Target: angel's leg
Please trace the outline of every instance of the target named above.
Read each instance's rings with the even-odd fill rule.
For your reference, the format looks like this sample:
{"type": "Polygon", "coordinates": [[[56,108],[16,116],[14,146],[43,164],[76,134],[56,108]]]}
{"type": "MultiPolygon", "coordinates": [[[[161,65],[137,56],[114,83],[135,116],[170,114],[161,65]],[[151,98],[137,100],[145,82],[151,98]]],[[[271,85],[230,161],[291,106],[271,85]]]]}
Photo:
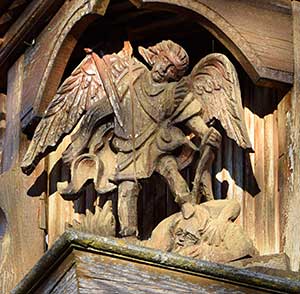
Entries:
{"type": "MultiPolygon", "coordinates": [[[[210,170],[207,169],[203,171],[203,172],[201,180],[201,197],[205,198],[202,200],[207,201],[214,200],[214,198],[212,188],[212,181],[211,174],[210,170]]],[[[198,200],[197,203],[199,202],[198,200]]],[[[211,167],[211,164],[210,165],[211,167]]]]}
{"type": "Polygon", "coordinates": [[[138,233],[138,227],[137,206],[137,202],[140,189],[139,184],[135,182],[131,181],[124,181],[119,184],[118,189],[118,213],[120,225],[120,232],[119,232],[122,237],[137,235],[138,233]]]}
{"type": "Polygon", "coordinates": [[[175,156],[167,155],[160,158],[158,162],[156,167],[156,171],[165,179],[172,193],[175,198],[175,202],[178,203],[181,208],[183,214],[186,219],[192,216],[194,212],[194,209],[191,204],[195,204],[196,200],[192,195],[187,184],[185,180],[179,172],[177,163],[174,157],[175,156]]]}

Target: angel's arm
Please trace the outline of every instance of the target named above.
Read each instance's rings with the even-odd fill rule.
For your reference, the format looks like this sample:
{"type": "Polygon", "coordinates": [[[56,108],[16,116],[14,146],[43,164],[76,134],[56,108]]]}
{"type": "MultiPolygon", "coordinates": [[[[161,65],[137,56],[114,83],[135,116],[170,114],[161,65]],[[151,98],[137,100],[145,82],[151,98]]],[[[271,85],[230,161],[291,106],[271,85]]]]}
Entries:
{"type": "Polygon", "coordinates": [[[198,115],[196,115],[189,119],[186,123],[186,125],[197,137],[202,138],[204,137],[208,130],[208,126],[207,126],[202,118],[198,115]]]}
{"type": "Polygon", "coordinates": [[[221,142],[221,138],[222,138],[220,134],[216,129],[212,127],[208,127],[200,115],[196,115],[187,120],[186,125],[194,134],[195,135],[201,139],[201,145],[202,145],[206,144],[211,146],[212,147],[219,148],[221,142]]]}
{"type": "Polygon", "coordinates": [[[173,115],[173,119],[174,123],[183,122],[193,134],[197,137],[201,139],[201,145],[208,144],[213,147],[218,148],[221,140],[221,136],[217,130],[212,127],[208,126],[202,117],[203,113],[203,108],[202,103],[198,100],[196,95],[192,92],[191,86],[192,82],[190,77],[183,77],[177,84],[175,88],[174,95],[174,104],[177,105],[176,109],[173,115]]]}

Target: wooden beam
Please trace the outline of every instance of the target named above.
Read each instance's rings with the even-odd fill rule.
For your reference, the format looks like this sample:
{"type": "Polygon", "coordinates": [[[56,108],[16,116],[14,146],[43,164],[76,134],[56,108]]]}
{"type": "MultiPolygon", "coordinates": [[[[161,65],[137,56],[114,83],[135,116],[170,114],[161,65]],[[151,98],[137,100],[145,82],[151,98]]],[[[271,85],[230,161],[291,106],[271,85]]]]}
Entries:
{"type": "MultiPolygon", "coordinates": [[[[4,77],[7,70],[13,63],[17,58],[28,46],[26,42],[30,43],[37,35],[46,24],[57,11],[62,4],[63,4],[64,0],[37,0],[31,2],[13,25],[12,25],[3,38],[3,44],[0,49],[0,75],[4,77]]],[[[3,83],[5,79],[0,79],[0,87],[4,87],[3,83]]]]}
{"type": "MultiPolygon", "coordinates": [[[[77,286],[79,280],[80,290],[87,293],[99,293],[106,289],[105,293],[109,293],[116,289],[118,293],[145,293],[164,292],[168,293],[173,284],[174,292],[179,289],[188,293],[196,284],[195,294],[203,290],[208,292],[212,289],[222,289],[228,293],[234,292],[249,293],[300,293],[300,282],[296,279],[290,279],[259,273],[252,271],[190,258],[171,253],[167,253],[113,239],[98,236],[74,231],[68,231],[63,234],[16,287],[11,293],[15,294],[28,293],[44,293],[45,289],[53,289],[65,274],[71,266],[63,266],[72,258],[76,256],[72,264],[76,264],[77,286]],[[110,271],[121,265],[125,266],[127,274],[133,269],[136,273],[131,273],[130,279],[127,283],[123,271],[120,267],[112,276],[110,271]],[[163,289],[164,279],[167,279],[168,290],[163,289]],[[124,283],[115,288],[116,282],[122,280],[124,283]],[[191,281],[190,287],[182,288],[184,284],[191,281]],[[152,279],[154,274],[155,280],[149,285],[148,281],[152,279]],[[107,271],[98,272],[106,265],[107,271]],[[134,281],[134,277],[143,279],[139,281],[134,281]],[[98,286],[104,280],[106,285],[98,286]],[[178,278],[180,287],[175,284],[178,278]],[[86,283],[90,284],[86,290],[86,283]],[[131,285],[128,291],[127,285],[131,285]]],[[[72,283],[73,278],[67,275],[72,283]]],[[[61,283],[60,289],[64,289],[61,283]]]]}
{"type": "Polygon", "coordinates": [[[24,135],[21,134],[20,123],[21,91],[24,71],[23,70],[24,55],[22,55],[11,68],[8,73],[9,85],[7,92],[7,123],[4,137],[3,168],[0,178],[0,207],[4,214],[7,222],[7,228],[5,232],[6,243],[1,242],[2,249],[0,253],[0,285],[1,293],[10,293],[10,291],[22,277],[37,261],[44,251],[44,232],[39,229],[39,217],[41,210],[41,201],[36,197],[28,197],[27,193],[31,187],[33,187],[36,180],[44,170],[43,162],[32,177],[27,177],[20,171],[20,161],[27,147],[27,141],[24,135]]]}

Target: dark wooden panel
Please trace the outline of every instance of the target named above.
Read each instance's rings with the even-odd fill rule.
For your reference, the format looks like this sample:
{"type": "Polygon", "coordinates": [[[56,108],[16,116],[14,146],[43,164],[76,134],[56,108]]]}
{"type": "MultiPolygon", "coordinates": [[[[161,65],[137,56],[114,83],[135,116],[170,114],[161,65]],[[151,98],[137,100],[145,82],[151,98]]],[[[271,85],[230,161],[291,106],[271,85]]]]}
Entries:
{"type": "MultiPolygon", "coordinates": [[[[5,72],[25,49],[28,45],[25,44],[26,42],[30,44],[33,38],[35,38],[37,33],[39,32],[59,8],[63,2],[62,0],[40,0],[38,1],[32,1],[26,8],[21,15],[14,23],[6,33],[3,38],[3,44],[0,49],[0,71],[4,78],[5,72]]],[[[4,87],[5,79],[3,78],[0,82],[0,87],[4,87]]]]}

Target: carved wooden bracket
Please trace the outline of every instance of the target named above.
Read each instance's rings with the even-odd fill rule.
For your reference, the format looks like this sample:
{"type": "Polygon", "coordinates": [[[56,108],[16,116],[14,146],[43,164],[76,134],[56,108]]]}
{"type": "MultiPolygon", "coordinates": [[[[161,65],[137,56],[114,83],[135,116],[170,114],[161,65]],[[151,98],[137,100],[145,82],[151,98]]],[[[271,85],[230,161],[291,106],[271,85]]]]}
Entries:
{"type": "Polygon", "coordinates": [[[57,14],[53,17],[51,21],[45,28],[36,41],[37,45],[27,50],[25,54],[24,69],[25,74],[24,79],[22,98],[22,103],[21,124],[22,128],[28,127],[28,124],[37,113],[39,113],[39,109],[43,110],[54,95],[56,91],[68,60],[77,42],[77,39],[89,23],[94,20],[97,15],[104,15],[109,2],[109,0],[82,0],[78,1],[66,1],[57,14]]]}

